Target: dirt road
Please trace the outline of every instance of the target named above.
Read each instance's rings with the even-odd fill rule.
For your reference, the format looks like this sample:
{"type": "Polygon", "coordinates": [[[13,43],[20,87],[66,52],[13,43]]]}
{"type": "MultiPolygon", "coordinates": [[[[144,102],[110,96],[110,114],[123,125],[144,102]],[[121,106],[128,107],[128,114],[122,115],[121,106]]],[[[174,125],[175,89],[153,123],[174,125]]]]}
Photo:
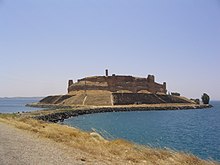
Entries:
{"type": "Polygon", "coordinates": [[[76,149],[70,148],[66,146],[59,144],[47,139],[40,138],[35,135],[0,122],[0,164],[3,165],[57,165],[63,164],[67,165],[96,164],[110,164],[108,163],[101,162],[96,160],[88,155],[88,154],[76,149]]]}

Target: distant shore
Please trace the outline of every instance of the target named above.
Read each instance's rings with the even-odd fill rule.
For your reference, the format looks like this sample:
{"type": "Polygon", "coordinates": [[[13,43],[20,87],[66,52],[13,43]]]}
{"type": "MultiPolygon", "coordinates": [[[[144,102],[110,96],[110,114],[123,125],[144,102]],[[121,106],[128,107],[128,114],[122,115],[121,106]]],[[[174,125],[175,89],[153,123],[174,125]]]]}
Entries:
{"type": "Polygon", "coordinates": [[[178,104],[173,103],[171,104],[151,104],[133,105],[103,106],[64,106],[60,105],[42,104],[29,104],[26,106],[45,108],[50,108],[50,110],[45,110],[43,111],[41,110],[37,112],[34,112],[34,118],[37,119],[50,122],[61,122],[65,119],[67,119],[76,116],[87,114],[99,113],[110,112],[118,112],[139,111],[159,111],[164,110],[162,111],[169,110],[181,110],[198,109],[212,108],[212,105],[207,105],[201,104],[203,105],[193,104],[182,104],[178,103],[178,104]]]}

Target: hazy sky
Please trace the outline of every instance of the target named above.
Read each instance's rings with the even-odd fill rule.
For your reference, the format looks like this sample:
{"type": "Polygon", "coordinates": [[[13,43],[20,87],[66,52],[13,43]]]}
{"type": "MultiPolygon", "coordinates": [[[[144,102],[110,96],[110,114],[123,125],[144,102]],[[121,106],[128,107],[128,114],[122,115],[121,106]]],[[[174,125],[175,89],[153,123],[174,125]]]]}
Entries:
{"type": "Polygon", "coordinates": [[[207,92],[213,99],[220,99],[220,0],[58,0],[0,0],[0,97],[8,96],[43,96],[55,94],[65,94],[67,86],[68,79],[76,80],[83,77],[93,75],[103,75],[106,67],[111,74],[130,75],[145,77],[149,74],[154,74],[157,82],[161,83],[166,80],[168,91],[176,91],[190,98],[199,98],[203,92],[207,92]]]}

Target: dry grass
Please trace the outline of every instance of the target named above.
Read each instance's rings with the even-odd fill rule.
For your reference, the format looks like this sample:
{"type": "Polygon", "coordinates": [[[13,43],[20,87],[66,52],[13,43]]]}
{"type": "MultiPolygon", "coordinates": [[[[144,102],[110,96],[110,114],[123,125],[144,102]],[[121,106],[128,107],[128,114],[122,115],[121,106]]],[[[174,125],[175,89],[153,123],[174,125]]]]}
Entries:
{"type": "Polygon", "coordinates": [[[79,91],[73,91],[68,94],[70,95],[74,95],[70,98],[65,100],[60,104],[63,105],[83,105],[84,98],[87,96],[87,98],[85,102],[85,105],[94,105],[95,102],[95,105],[111,105],[111,99],[110,101],[111,92],[103,90],[87,90],[86,93],[82,90],[79,91]]]}
{"type": "Polygon", "coordinates": [[[30,118],[10,115],[0,115],[0,122],[7,123],[21,129],[36,133],[41,137],[52,139],[53,141],[67,145],[74,148],[77,148],[88,153],[94,157],[94,159],[103,160],[107,160],[112,162],[112,164],[121,164],[118,162],[123,162],[123,164],[151,164],[166,165],[170,164],[181,165],[209,165],[218,164],[215,162],[202,160],[192,155],[187,154],[165,149],[153,149],[153,148],[136,145],[126,141],[118,139],[119,140],[109,141],[105,140],[99,136],[78,130],[78,129],[70,127],[63,125],[48,123],[41,121],[35,120],[30,118]]]}
{"type": "Polygon", "coordinates": [[[110,105],[111,105],[111,93],[109,92],[100,92],[99,94],[90,92],[91,93],[87,93],[87,99],[85,103],[85,105],[94,105],[94,102],[97,106],[110,105]]]}

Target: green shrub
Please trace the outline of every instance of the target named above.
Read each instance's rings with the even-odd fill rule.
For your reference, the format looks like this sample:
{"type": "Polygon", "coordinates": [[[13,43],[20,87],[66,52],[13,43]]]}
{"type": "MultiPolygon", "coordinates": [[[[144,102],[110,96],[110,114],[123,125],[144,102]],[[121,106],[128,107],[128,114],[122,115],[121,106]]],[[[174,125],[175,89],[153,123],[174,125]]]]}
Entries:
{"type": "Polygon", "coordinates": [[[210,98],[208,94],[204,93],[201,98],[203,103],[205,104],[209,104],[210,98]]]}

